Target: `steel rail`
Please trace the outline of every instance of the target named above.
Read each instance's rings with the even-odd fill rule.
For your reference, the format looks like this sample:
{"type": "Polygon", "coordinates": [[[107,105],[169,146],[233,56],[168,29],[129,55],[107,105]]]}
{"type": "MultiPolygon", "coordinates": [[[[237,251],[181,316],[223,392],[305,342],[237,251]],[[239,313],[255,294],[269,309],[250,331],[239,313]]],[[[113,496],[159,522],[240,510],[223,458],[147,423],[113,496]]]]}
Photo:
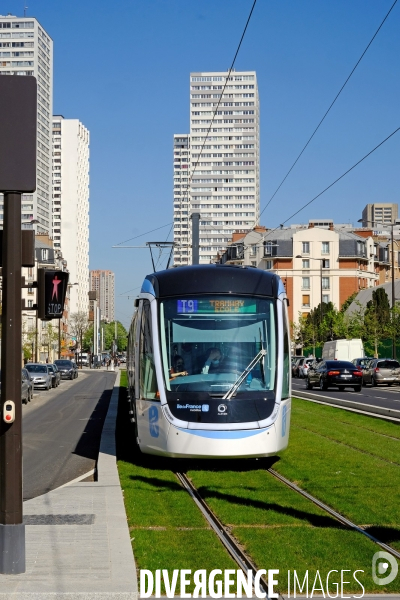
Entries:
{"type": "Polygon", "coordinates": [[[400,558],[400,552],[397,551],[390,546],[382,542],[370,534],[361,527],[357,525],[316,498],[271,468],[265,469],[274,477],[279,480],[291,489],[302,495],[309,500],[332,516],[337,520],[348,527],[362,534],[378,545],[386,551],[397,558],[400,558]]]}
{"type": "MultiPolygon", "coordinates": [[[[247,571],[251,571],[252,579],[254,589],[256,567],[240,548],[233,537],[222,523],[216,516],[201,496],[198,491],[186,475],[175,471],[175,474],[184,488],[189,494],[198,507],[201,512],[231,556],[243,572],[247,575],[247,571]]],[[[266,598],[269,599],[267,583],[264,578],[260,578],[260,582],[259,586],[260,590],[266,594],[266,598]]],[[[283,599],[280,594],[279,598],[283,599]]]]}

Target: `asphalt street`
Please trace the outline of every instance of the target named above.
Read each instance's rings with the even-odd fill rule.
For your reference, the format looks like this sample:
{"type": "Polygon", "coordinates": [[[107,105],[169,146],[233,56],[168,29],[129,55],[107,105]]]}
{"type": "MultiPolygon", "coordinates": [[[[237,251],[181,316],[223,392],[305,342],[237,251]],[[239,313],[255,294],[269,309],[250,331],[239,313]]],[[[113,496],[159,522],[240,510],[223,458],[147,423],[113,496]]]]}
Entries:
{"type": "Polygon", "coordinates": [[[295,398],[297,392],[299,393],[307,391],[307,394],[314,394],[318,396],[329,398],[329,397],[338,398],[375,406],[380,406],[400,411],[400,385],[395,385],[391,386],[383,385],[376,387],[362,387],[361,392],[355,392],[350,388],[343,390],[339,390],[338,388],[332,387],[325,391],[321,391],[317,385],[311,390],[306,390],[306,379],[298,378],[292,378],[292,394],[295,398]]]}
{"type": "Polygon", "coordinates": [[[32,402],[23,406],[23,500],[33,498],[56,488],[85,474],[94,469],[97,458],[101,433],[115,378],[115,372],[83,370],[79,372],[78,378],[71,381],[63,379],[59,387],[48,391],[36,390],[32,402]]]}

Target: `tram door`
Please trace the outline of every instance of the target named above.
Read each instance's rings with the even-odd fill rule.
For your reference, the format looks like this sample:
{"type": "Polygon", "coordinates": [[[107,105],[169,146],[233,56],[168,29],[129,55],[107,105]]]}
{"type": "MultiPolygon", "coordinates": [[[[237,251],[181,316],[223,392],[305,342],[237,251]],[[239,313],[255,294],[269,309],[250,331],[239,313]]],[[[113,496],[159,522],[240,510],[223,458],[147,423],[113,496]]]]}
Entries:
{"type": "Polygon", "coordinates": [[[166,422],[163,418],[160,401],[159,389],[156,374],[154,349],[151,305],[149,300],[146,299],[141,302],[141,312],[139,315],[139,321],[140,325],[138,351],[139,349],[139,368],[137,369],[138,383],[138,387],[134,386],[138,392],[137,402],[138,424],[138,431],[139,443],[149,448],[164,450],[166,446],[166,422]]]}

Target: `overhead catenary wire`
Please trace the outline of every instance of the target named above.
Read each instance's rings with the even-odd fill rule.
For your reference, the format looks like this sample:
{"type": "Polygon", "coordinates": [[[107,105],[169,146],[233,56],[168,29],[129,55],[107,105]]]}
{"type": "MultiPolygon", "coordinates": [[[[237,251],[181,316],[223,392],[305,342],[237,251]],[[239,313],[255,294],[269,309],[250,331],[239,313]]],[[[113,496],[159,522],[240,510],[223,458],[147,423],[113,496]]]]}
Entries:
{"type": "Polygon", "coordinates": [[[302,149],[271,197],[264,208],[260,213],[259,218],[268,207],[286,180],[297,163],[308,146],[320,127],[339,97],[362,60],[391,12],[398,0],[394,0],[392,5],[386,14],[376,31],[348,76],[318,124],[302,149]]]}
{"type": "Polygon", "coordinates": [[[248,17],[239,42],[232,62],[230,67],[221,93],[214,111],[212,117],[209,127],[207,131],[202,145],[196,162],[192,171],[190,175],[189,180],[186,186],[186,190],[185,192],[186,198],[188,198],[188,194],[191,183],[202,155],[203,150],[214,122],[215,118],[221,102],[232,71],[233,69],[242,43],[248,26],[257,1],[258,0],[254,0],[248,17]]]}
{"type": "Polygon", "coordinates": [[[365,155],[352,166],[319,193],[306,203],[300,208],[290,216],[284,220],[281,224],[273,229],[267,231],[267,233],[263,235],[260,241],[252,245],[257,245],[263,242],[268,235],[268,237],[284,225],[316,200],[359,165],[396,134],[400,130],[400,126],[389,135],[365,155]]]}
{"type": "Polygon", "coordinates": [[[114,248],[129,241],[131,241],[140,237],[142,237],[148,234],[153,232],[164,228],[173,224],[174,223],[169,223],[167,224],[162,226],[151,230],[142,234],[140,234],[138,235],[123,241],[113,246],[114,248]]]}

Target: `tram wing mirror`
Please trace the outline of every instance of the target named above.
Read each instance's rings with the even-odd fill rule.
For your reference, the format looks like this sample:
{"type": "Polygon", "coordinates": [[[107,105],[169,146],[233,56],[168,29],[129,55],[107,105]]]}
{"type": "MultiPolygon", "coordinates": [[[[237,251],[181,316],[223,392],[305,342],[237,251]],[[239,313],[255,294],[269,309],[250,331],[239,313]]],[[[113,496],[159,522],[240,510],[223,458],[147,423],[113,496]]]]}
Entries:
{"type": "Polygon", "coordinates": [[[134,302],[134,306],[136,309],[139,305],[139,298],[135,298],[134,302]]]}

